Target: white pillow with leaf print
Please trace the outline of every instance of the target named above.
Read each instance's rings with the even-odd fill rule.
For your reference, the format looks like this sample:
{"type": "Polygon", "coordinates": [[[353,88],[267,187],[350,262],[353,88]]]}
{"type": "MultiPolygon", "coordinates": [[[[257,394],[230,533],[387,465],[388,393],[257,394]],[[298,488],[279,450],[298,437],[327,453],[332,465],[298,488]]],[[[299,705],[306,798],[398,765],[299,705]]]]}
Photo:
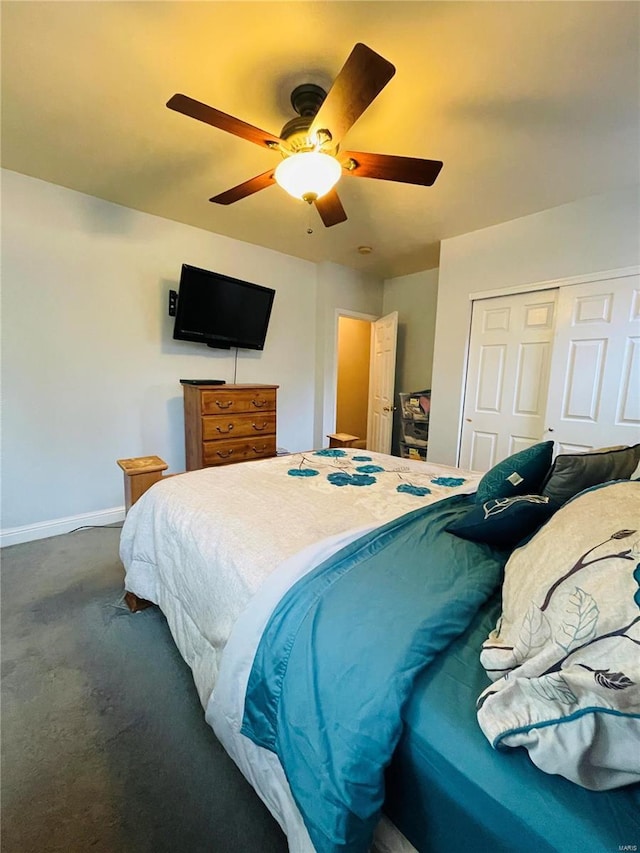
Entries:
{"type": "Polygon", "coordinates": [[[565,504],[527,544],[514,551],[505,568],[502,618],[483,646],[480,660],[494,682],[478,699],[478,721],[494,748],[524,746],[535,764],[548,773],[559,774],[589,789],[604,790],[640,781],[640,484],[632,481],[619,481],[585,491],[565,504]]]}

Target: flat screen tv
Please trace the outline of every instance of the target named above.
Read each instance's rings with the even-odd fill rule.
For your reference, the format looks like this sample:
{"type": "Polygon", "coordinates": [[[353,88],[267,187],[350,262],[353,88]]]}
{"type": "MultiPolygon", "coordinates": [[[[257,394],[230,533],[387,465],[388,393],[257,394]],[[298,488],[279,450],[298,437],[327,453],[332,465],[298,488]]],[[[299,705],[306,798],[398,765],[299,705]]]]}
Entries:
{"type": "Polygon", "coordinates": [[[234,347],[263,350],[275,293],[273,289],[189,265],[183,263],[181,273],[173,335],[174,339],[205,343],[211,347],[228,349],[234,347]]]}

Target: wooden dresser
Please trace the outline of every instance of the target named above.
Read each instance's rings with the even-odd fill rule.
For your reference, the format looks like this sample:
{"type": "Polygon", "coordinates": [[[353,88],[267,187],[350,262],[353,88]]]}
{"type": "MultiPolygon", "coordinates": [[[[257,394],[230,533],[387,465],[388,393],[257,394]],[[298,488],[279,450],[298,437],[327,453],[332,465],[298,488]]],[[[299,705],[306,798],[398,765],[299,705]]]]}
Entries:
{"type": "Polygon", "coordinates": [[[186,471],[255,459],[276,456],[276,413],[277,385],[231,385],[183,384],[185,421],[186,471]]]}

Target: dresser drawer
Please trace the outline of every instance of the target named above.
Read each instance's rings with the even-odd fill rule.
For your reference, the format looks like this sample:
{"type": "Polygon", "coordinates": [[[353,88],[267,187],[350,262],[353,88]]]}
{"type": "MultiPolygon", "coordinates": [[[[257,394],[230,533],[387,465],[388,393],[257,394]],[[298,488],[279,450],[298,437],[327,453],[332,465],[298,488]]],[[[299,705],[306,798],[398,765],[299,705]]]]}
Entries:
{"type": "Polygon", "coordinates": [[[229,439],[265,435],[274,435],[276,431],[276,416],[275,411],[251,414],[206,416],[202,418],[202,434],[203,440],[229,439]]]}
{"type": "Polygon", "coordinates": [[[259,435],[251,438],[208,441],[203,442],[203,462],[205,466],[213,466],[254,459],[271,457],[276,455],[276,436],[272,435],[263,437],[259,435]]]}
{"type": "Polygon", "coordinates": [[[201,391],[201,414],[208,415],[231,413],[252,413],[276,410],[276,389],[233,389],[225,390],[225,386],[220,386],[219,390],[201,391]]]}

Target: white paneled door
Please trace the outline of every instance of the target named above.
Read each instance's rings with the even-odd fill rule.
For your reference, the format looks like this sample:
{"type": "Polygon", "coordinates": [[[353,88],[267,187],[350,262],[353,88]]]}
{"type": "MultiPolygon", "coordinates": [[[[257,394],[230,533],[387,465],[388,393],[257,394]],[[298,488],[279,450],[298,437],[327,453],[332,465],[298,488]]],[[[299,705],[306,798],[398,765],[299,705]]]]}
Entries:
{"type": "Polygon", "coordinates": [[[558,453],[640,442],[640,276],[630,275],[558,288],[474,301],[460,451],[460,466],[484,472],[501,459],[540,440],[553,439],[558,453]]]}
{"type": "Polygon", "coordinates": [[[545,427],[545,411],[553,338],[557,290],[546,290],[475,301],[473,307],[466,392],[463,414],[460,466],[472,470],[486,471],[501,459],[539,441],[545,427]]]}
{"type": "Polygon", "coordinates": [[[378,452],[389,454],[391,450],[393,413],[398,316],[398,312],[393,312],[372,323],[371,330],[372,339],[371,343],[368,422],[367,427],[367,449],[378,452]]]}
{"type": "Polygon", "coordinates": [[[598,447],[637,443],[640,439],[640,275],[625,277],[561,288],[558,301],[557,332],[554,347],[546,417],[547,437],[555,439],[557,452],[580,451],[598,447]]]}

